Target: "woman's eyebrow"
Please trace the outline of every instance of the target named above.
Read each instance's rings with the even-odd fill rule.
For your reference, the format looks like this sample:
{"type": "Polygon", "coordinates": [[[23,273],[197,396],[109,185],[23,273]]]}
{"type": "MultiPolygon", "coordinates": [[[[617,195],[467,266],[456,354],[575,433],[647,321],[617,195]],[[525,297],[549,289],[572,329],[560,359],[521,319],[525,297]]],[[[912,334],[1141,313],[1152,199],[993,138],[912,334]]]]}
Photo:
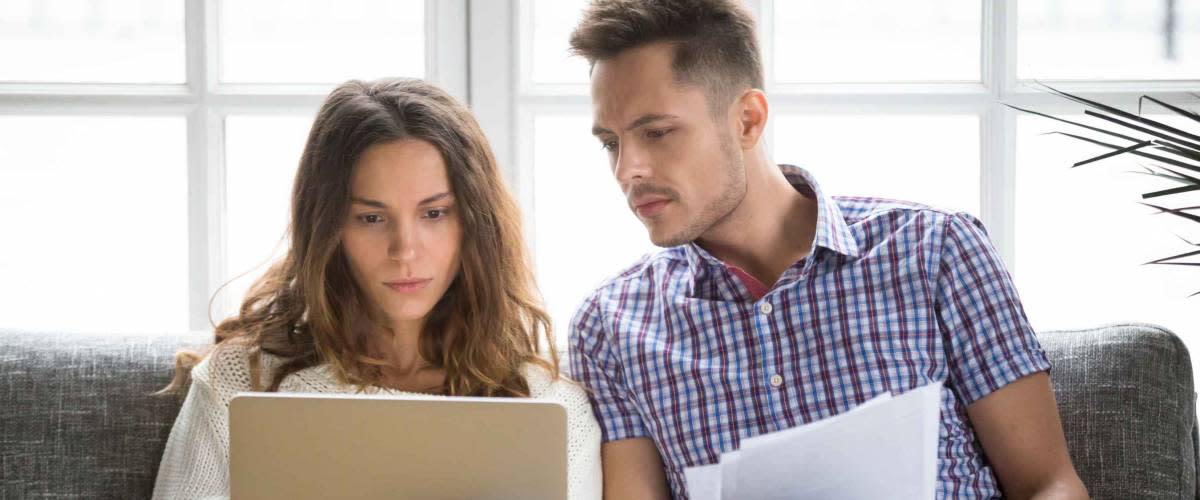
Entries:
{"type": "MultiPolygon", "coordinates": [[[[377,208],[388,208],[384,202],[372,199],[355,196],[351,196],[351,200],[353,203],[357,203],[377,208]]],[[[451,197],[453,193],[446,191],[428,197],[420,201],[417,205],[423,205],[443,200],[451,197]]]]}
{"type": "Polygon", "coordinates": [[[420,201],[418,205],[423,205],[431,203],[445,199],[451,197],[451,192],[447,191],[426,198],[420,201]]]}
{"type": "Polygon", "coordinates": [[[351,199],[353,203],[357,203],[366,205],[377,208],[387,208],[386,204],[380,201],[371,199],[352,196],[351,199]]]}

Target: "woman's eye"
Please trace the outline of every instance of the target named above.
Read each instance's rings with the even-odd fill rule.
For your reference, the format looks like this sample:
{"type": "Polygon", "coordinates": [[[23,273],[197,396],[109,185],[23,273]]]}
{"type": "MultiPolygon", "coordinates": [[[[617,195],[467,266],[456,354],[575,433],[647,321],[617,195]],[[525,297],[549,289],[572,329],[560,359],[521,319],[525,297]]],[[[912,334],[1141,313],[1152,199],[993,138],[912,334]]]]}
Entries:
{"type": "Polygon", "coordinates": [[[375,224],[381,221],[381,217],[376,214],[367,214],[359,216],[360,221],[369,224],[375,224]]]}
{"type": "Polygon", "coordinates": [[[446,209],[432,209],[426,211],[424,215],[426,219],[440,219],[446,215],[446,209]]]}

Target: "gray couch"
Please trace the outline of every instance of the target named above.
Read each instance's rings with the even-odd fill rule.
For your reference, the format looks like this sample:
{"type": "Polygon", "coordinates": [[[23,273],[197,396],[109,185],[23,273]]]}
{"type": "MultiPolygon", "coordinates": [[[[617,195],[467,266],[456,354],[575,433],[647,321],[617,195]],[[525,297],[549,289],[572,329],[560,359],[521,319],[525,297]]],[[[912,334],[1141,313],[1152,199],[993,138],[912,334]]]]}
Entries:
{"type": "MultiPolygon", "coordinates": [[[[179,405],[179,399],[149,396],[171,379],[173,352],[182,346],[201,345],[207,337],[85,335],[0,331],[0,498],[149,498],[158,462],[179,405]]],[[[1160,327],[1140,324],[1120,324],[1085,330],[1045,332],[1038,335],[1055,368],[1052,372],[1058,403],[1073,460],[1092,496],[1097,499],[1200,498],[1197,488],[1197,429],[1191,365],[1186,348],[1174,334],[1160,327]]]]}

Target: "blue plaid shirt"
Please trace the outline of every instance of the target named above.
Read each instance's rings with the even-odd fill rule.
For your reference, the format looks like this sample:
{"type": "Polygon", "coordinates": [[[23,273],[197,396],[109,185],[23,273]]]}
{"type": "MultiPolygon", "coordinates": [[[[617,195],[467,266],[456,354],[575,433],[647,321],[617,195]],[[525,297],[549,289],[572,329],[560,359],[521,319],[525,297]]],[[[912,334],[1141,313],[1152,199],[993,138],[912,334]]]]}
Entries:
{"type": "Polygon", "coordinates": [[[813,252],[787,269],[765,295],[757,299],[726,265],[693,243],[650,254],[598,288],[578,309],[570,329],[571,374],[589,389],[605,442],[636,437],[651,437],[662,456],[673,496],[687,499],[683,468],[717,462],[720,453],[737,449],[742,439],[834,416],[885,392],[897,394],[936,381],[944,381],[941,409],[938,498],[999,498],[999,487],[969,421],[965,406],[1024,376],[1051,368],[1028,322],[1010,278],[979,220],[965,213],[953,213],[913,203],[869,198],[826,197],[809,173],[794,166],[780,166],[795,188],[819,203],[813,252]]]}

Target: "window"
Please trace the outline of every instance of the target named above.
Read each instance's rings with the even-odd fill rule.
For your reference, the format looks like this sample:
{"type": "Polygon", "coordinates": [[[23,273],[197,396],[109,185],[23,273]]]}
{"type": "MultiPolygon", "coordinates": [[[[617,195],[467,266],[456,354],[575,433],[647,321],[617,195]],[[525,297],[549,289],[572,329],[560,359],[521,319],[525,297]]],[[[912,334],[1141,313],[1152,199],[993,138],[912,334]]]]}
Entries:
{"type": "MultiPolygon", "coordinates": [[[[305,134],[317,107],[333,82],[402,74],[430,79],[471,104],[523,208],[536,271],[562,343],[572,311],[595,286],[653,247],[609,174],[605,155],[590,136],[591,109],[586,62],[567,54],[567,41],[586,0],[306,0],[287,3],[221,0],[131,0],[101,4],[79,0],[11,0],[0,5],[0,230],[37,244],[9,246],[0,262],[0,298],[16,312],[0,318],[0,327],[159,331],[209,328],[209,298],[230,279],[212,309],[213,320],[225,317],[285,240],[286,200],[305,134]],[[60,315],[62,302],[72,304],[81,314],[60,315]]],[[[1137,167],[1132,160],[1111,159],[1074,170],[1069,165],[1094,153],[1090,147],[1047,132],[1068,126],[1012,111],[1004,103],[1054,114],[1080,113],[1081,107],[1036,89],[1035,80],[1133,111],[1143,93],[1194,109],[1200,86],[1200,0],[923,0],[912,2],[745,0],[758,19],[773,118],[765,140],[774,160],[808,167],[829,193],[903,198],[979,215],[1013,273],[1035,328],[1083,327],[1114,320],[1146,321],[1170,327],[1200,353],[1200,324],[1194,315],[1200,272],[1138,264],[1189,249],[1178,236],[1200,241],[1196,228],[1154,215],[1134,202],[1156,180],[1123,173],[1137,167]]],[[[1179,206],[1200,205],[1200,199],[1175,198],[1179,206]]]]}
{"type": "MultiPolygon", "coordinates": [[[[1186,92],[1200,92],[1193,50],[1200,46],[1200,1],[1074,0],[926,0],[895,5],[885,1],[748,0],[758,18],[772,115],[766,144],[776,162],[800,164],[814,173],[828,193],[903,198],[979,215],[1013,274],[1035,329],[1088,327],[1115,320],[1152,322],[1170,327],[1200,352],[1200,323],[1195,318],[1196,300],[1185,297],[1200,288],[1200,273],[1138,264],[1189,249],[1171,231],[1200,240],[1196,227],[1170,226],[1134,203],[1144,190],[1124,173],[1133,163],[1119,159],[1093,164],[1088,170],[1067,168],[1090,152],[1062,136],[1041,136],[1045,130],[1062,130],[1060,124],[1007,109],[1002,103],[1053,113],[1079,113],[1080,107],[1036,89],[1035,81],[1134,110],[1137,96],[1148,93],[1178,104],[1197,104],[1186,92]]],[[[489,6],[486,16],[506,27],[483,35],[472,25],[473,60],[516,68],[516,75],[499,85],[472,85],[473,94],[485,87],[489,100],[473,102],[507,164],[525,207],[543,291],[562,335],[575,307],[597,284],[652,247],[639,223],[627,211],[601,151],[589,143],[590,106],[586,63],[567,56],[567,37],[580,15],[585,1],[519,0],[515,10],[489,6]]]]}
{"type": "Polygon", "coordinates": [[[0,231],[29,243],[8,246],[0,263],[0,298],[6,305],[0,327],[128,332],[156,332],[210,329],[210,300],[222,284],[232,280],[212,304],[211,319],[218,322],[235,310],[250,282],[262,273],[285,241],[291,181],[314,113],[332,85],[351,78],[371,79],[383,76],[424,76],[466,100],[466,0],[304,0],[281,3],[262,0],[129,0],[101,3],[78,0],[11,0],[0,5],[0,231]]]}

